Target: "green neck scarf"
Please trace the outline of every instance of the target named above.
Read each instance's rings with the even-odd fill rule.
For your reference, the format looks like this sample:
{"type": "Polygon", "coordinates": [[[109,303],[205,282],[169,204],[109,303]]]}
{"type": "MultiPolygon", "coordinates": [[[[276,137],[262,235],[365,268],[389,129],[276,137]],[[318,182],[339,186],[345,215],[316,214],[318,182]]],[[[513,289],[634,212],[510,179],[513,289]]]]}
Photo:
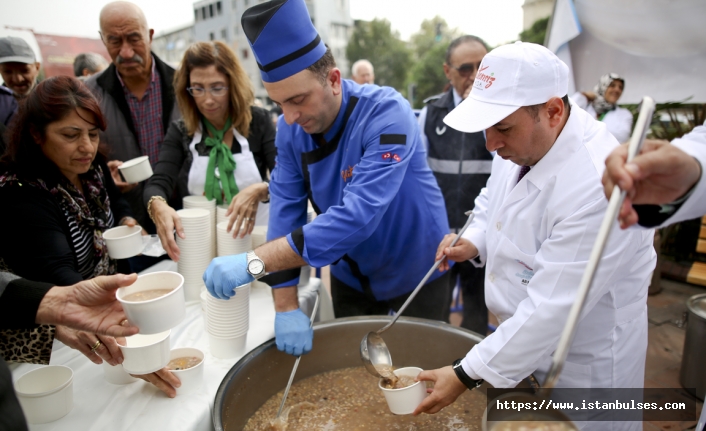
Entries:
{"type": "Polygon", "coordinates": [[[209,156],[209,161],[206,175],[205,194],[208,200],[216,199],[219,201],[226,199],[222,202],[229,205],[233,198],[239,191],[234,178],[234,172],[236,168],[236,163],[232,155],[231,149],[223,142],[223,138],[226,132],[231,128],[232,124],[230,117],[222,130],[217,130],[208,120],[204,119],[207,130],[213,135],[205,137],[205,142],[206,148],[211,148],[209,156]],[[216,178],[215,171],[218,167],[220,181],[216,178]]]}

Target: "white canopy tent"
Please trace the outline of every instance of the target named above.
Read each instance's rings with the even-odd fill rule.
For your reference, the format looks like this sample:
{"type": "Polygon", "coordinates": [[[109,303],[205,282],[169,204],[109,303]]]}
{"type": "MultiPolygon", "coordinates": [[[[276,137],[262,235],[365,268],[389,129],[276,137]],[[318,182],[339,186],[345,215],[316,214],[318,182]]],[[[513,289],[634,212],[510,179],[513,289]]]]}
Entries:
{"type": "Polygon", "coordinates": [[[577,90],[592,90],[603,74],[615,72],[626,79],[625,91],[619,103],[638,103],[644,95],[649,95],[659,102],[680,101],[690,98],[689,103],[706,103],[706,0],[556,0],[553,14],[547,34],[546,45],[570,66],[573,77],[569,90],[570,95],[577,90]]]}

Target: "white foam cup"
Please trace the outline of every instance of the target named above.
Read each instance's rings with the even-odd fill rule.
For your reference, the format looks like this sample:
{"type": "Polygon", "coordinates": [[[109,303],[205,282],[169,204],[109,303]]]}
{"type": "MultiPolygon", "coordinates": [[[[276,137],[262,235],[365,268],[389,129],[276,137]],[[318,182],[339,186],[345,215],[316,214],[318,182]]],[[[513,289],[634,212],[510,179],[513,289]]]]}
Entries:
{"type": "Polygon", "coordinates": [[[142,238],[142,228],[139,226],[128,227],[130,226],[119,226],[107,230],[102,234],[106,244],[109,256],[114,259],[123,259],[135,256],[141,253],[144,246],[142,238]]]}
{"type": "MultiPolygon", "coordinates": [[[[387,389],[382,386],[382,378],[379,383],[379,388],[382,390],[390,410],[394,414],[401,415],[405,415],[413,413],[417,406],[425,399],[427,395],[425,382],[417,382],[410,386],[399,389],[387,389]]],[[[415,378],[424,370],[417,367],[406,367],[393,371],[398,376],[407,376],[415,378]]]]}
{"type": "Polygon", "coordinates": [[[169,370],[180,379],[181,385],[176,391],[177,395],[183,395],[195,392],[202,386],[204,378],[204,361],[205,355],[201,350],[194,348],[187,347],[170,350],[170,360],[182,357],[196,357],[202,360],[194,367],[183,370],[169,370]]]}
{"type": "Polygon", "coordinates": [[[117,385],[123,385],[132,383],[138,381],[139,379],[133,377],[124,370],[123,366],[119,364],[115,366],[111,366],[108,362],[104,360],[102,365],[104,373],[104,379],[109,383],[117,385]]]}
{"type": "Polygon", "coordinates": [[[148,156],[142,156],[125,162],[120,166],[118,168],[128,183],[139,183],[151,177],[153,173],[148,156]]]}
{"type": "Polygon", "coordinates": [[[168,364],[170,355],[170,330],[161,333],[148,335],[139,334],[125,338],[125,345],[118,344],[124,358],[123,365],[126,372],[133,374],[148,374],[159,370],[163,368],[168,364]]]}
{"type": "Polygon", "coordinates": [[[241,356],[245,353],[245,349],[247,340],[247,334],[236,337],[231,337],[227,338],[215,336],[209,333],[208,335],[210,351],[215,357],[223,359],[229,359],[241,356]]]}
{"type": "Polygon", "coordinates": [[[177,272],[165,271],[160,271],[139,276],[136,282],[129,286],[119,288],[116,295],[124,310],[128,321],[140,329],[140,334],[156,334],[177,326],[186,316],[185,297],[183,289],[184,277],[177,272]],[[135,302],[123,299],[129,294],[150,290],[163,290],[172,290],[164,295],[150,300],[135,302]]]}
{"type": "Polygon", "coordinates": [[[60,365],[50,365],[33,370],[21,376],[15,383],[15,391],[28,422],[32,424],[40,424],[52,422],[67,415],[73,409],[73,371],[68,367],[60,365]]]}

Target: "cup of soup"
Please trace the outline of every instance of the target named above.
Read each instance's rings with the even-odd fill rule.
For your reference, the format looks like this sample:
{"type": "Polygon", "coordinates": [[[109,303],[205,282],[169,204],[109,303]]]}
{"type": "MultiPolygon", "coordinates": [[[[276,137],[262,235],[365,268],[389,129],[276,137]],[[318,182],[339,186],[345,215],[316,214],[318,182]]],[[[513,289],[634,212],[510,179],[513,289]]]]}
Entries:
{"type": "Polygon", "coordinates": [[[198,391],[203,384],[204,376],[204,361],[205,355],[201,350],[194,348],[187,347],[183,348],[177,348],[170,351],[170,360],[166,367],[181,381],[181,386],[175,390],[178,396],[192,393],[198,391]]]}
{"type": "Polygon", "coordinates": [[[117,290],[117,298],[124,310],[128,321],[139,328],[141,334],[156,334],[174,328],[184,319],[186,313],[185,300],[183,288],[184,280],[183,276],[177,272],[167,271],[161,271],[138,276],[137,282],[129,286],[122,287],[117,290]]]}
{"type": "Polygon", "coordinates": [[[383,383],[383,379],[380,379],[379,388],[382,390],[390,410],[394,414],[401,415],[405,415],[413,413],[417,406],[424,400],[427,395],[426,386],[425,382],[415,382],[414,380],[423,370],[417,367],[407,367],[392,371],[399,379],[395,386],[391,388],[386,387],[383,383]]]}

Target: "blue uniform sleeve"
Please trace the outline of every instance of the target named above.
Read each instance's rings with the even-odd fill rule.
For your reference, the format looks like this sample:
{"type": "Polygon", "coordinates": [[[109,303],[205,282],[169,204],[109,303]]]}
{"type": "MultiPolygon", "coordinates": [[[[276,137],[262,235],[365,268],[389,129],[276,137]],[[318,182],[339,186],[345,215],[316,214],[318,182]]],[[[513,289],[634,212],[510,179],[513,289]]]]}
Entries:
{"type": "MultiPolygon", "coordinates": [[[[306,223],[307,202],[308,198],[301,171],[298,165],[300,161],[300,152],[296,151],[292,137],[292,128],[287,125],[282,117],[279,118],[275,142],[277,153],[275,167],[271,173],[270,190],[270,211],[267,237],[268,241],[282,237],[302,226],[306,223]]],[[[299,267],[293,270],[282,271],[268,275],[261,280],[274,288],[297,285],[299,277],[299,267]]]]}
{"type": "Polygon", "coordinates": [[[413,155],[421,143],[416,119],[407,102],[400,97],[386,97],[365,110],[357,120],[348,142],[343,142],[349,151],[354,151],[356,146],[362,146],[362,159],[353,167],[352,176],[343,191],[342,205],[331,207],[312,222],[293,232],[288,236],[291,245],[312,267],[321,267],[337,261],[352,249],[370,237],[377,228],[390,204],[397,194],[413,155]]]}

